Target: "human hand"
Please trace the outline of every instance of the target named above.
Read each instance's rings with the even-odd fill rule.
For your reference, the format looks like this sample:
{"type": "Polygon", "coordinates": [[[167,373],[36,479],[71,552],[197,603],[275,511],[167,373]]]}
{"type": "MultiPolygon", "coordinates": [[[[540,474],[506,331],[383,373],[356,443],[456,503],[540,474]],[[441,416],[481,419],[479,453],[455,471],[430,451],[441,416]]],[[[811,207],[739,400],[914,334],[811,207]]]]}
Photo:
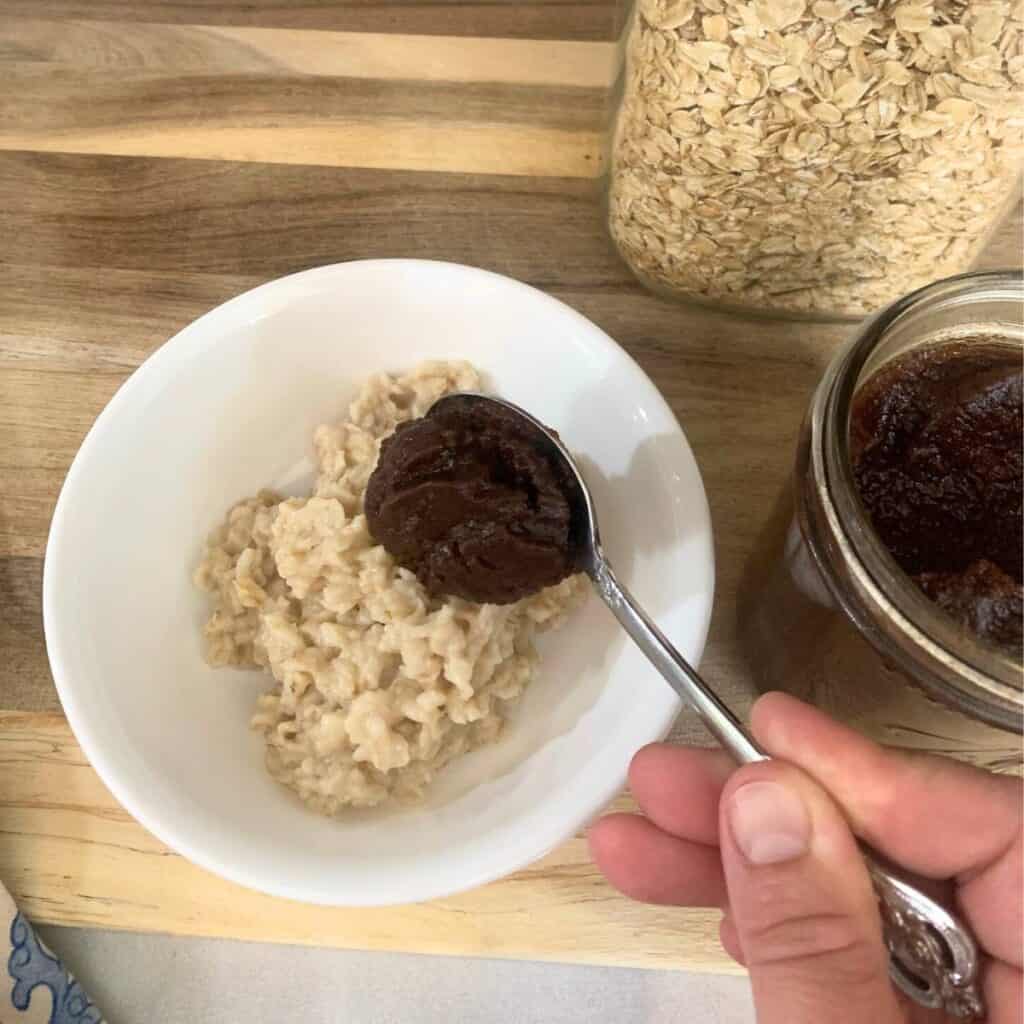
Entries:
{"type": "Polygon", "coordinates": [[[654,744],[636,753],[630,768],[631,789],[645,816],[613,813],[593,825],[588,836],[594,859],[609,881],[628,896],[651,903],[723,907],[720,937],[726,952],[749,969],[759,1024],[934,1024],[947,1018],[913,1004],[892,988],[875,895],[851,829],[898,865],[936,883],[928,893],[955,908],[972,929],[986,957],[981,978],[991,1024],[1019,1024],[1022,1019],[1022,967],[1024,916],[1022,905],[1022,787],[1019,779],[993,775],[948,759],[888,751],[791,697],[776,692],[760,698],[752,711],[752,731],[774,760],[736,768],[725,752],[654,744]]]}

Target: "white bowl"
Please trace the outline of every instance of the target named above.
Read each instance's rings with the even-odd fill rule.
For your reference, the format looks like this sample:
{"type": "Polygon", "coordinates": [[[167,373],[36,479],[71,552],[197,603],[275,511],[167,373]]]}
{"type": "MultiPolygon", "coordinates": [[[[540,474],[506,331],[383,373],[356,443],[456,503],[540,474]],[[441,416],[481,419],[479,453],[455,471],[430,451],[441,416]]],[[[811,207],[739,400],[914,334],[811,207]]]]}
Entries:
{"type": "Polygon", "coordinates": [[[638,366],[598,328],[562,303],[521,283],[470,267],[418,260],[376,260],[323,267],[274,281],[233,299],[187,326],[144,363],[100,414],[69,470],[53,519],[44,574],[44,625],[53,675],[70,724],[96,771],[124,807],[166,844],[211,872],[267,893],[321,904],[376,905],[425,900],[476,886],[525,866],[577,831],[623,786],[630,757],[640,746],[665,735],[679,709],[678,701],[593,596],[563,630],[542,639],[540,672],[513,713],[502,741],[462,759],[443,772],[426,802],[414,808],[363,811],[336,821],[312,814],[264,771],[262,739],[247,728],[256,696],[271,684],[262,673],[210,669],[202,660],[199,631],[208,607],[189,579],[206,535],[233,502],[268,485],[298,492],[311,481],[309,453],[314,426],[341,417],[357,386],[374,371],[406,369],[428,358],[465,358],[478,365],[492,391],[525,407],[559,431],[582,461],[596,497],[609,554],[627,583],[692,663],[702,654],[712,604],[713,560],[709,514],[697,465],[670,409],[638,366]]]}

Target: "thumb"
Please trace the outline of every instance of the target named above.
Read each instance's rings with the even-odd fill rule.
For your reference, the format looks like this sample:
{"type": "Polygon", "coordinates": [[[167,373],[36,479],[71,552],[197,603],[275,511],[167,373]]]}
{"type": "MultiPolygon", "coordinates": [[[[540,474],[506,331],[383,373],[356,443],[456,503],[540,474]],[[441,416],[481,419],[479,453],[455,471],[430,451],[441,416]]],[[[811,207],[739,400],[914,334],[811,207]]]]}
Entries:
{"type": "Polygon", "coordinates": [[[896,1024],[905,1020],[888,978],[888,956],[884,946],[875,896],[857,845],[843,817],[831,798],[806,775],[786,763],[771,761],[744,766],[732,776],[722,795],[720,841],[731,912],[745,962],[750,972],[758,1024],[896,1024]]]}

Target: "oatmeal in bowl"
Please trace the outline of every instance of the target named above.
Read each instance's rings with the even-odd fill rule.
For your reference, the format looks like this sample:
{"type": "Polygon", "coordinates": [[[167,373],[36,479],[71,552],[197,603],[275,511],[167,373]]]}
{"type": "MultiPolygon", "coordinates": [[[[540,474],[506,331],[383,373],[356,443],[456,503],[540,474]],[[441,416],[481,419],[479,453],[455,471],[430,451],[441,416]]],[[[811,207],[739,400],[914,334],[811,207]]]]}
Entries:
{"type": "MultiPolygon", "coordinates": [[[[477,387],[474,366],[482,370],[484,389],[531,410],[580,453],[602,514],[602,536],[621,573],[690,661],[700,661],[714,593],[710,522],[699,471],[674,415],[650,380],[599,328],[562,303],[526,285],[473,268],[415,260],[383,260],[325,266],[268,283],[203,315],[148,358],[102,412],[75,458],[56,508],[46,555],[43,597],[47,649],[60,699],[82,752],[116,800],[168,848],[232,882],[290,899],[328,905],[373,906],[438,899],[519,870],[574,834],[622,788],[631,753],[667,732],[680,705],[596,599],[578,604],[573,578],[524,599],[500,586],[481,604],[450,595],[462,587],[443,567],[391,555],[370,540],[360,509],[382,439],[448,391],[477,387]],[[435,593],[435,577],[453,586],[435,593]]],[[[380,507],[400,525],[410,493],[400,486],[380,507]]],[[[498,565],[511,554],[481,546],[479,557],[498,565]]]]}
{"type": "Polygon", "coordinates": [[[364,384],[345,421],[319,427],[313,436],[318,473],[311,496],[285,499],[269,490],[237,503],[210,537],[194,583],[212,595],[214,608],[204,628],[205,652],[210,665],[267,669],[274,678],[275,689],[259,698],[252,724],[265,737],[267,770],[314,810],[333,816],[344,809],[419,798],[436,774],[454,758],[498,739],[503,725],[503,709],[519,698],[532,678],[538,658],[533,639],[536,632],[557,627],[586,594],[586,580],[578,574],[509,604],[479,604],[459,597],[431,595],[411,570],[404,568],[370,534],[363,499],[382,444],[400,424],[423,416],[442,394],[480,389],[479,373],[468,363],[428,362],[404,375],[377,375],[364,384]]]}

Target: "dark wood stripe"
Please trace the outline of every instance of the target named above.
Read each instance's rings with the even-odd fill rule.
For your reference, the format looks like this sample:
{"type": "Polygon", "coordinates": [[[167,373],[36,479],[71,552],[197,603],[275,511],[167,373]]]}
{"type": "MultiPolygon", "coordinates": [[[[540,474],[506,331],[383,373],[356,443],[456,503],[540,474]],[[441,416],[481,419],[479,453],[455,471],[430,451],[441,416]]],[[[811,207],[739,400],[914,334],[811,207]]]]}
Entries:
{"type": "Polygon", "coordinates": [[[450,0],[268,0],[142,0],[0,0],[0,20],[12,16],[112,20],[180,24],[200,24],[444,35],[606,41],[615,37],[624,4],[615,0],[495,0],[489,2],[450,0]]]}
{"type": "Polygon", "coordinates": [[[413,82],[248,73],[219,75],[198,72],[167,74],[127,68],[108,70],[16,61],[1,65],[5,86],[0,96],[0,131],[69,132],[116,129],[128,122],[134,130],[148,126],[176,126],[184,122],[198,132],[211,125],[280,124],[294,118],[323,120],[326,125],[333,118],[371,122],[399,118],[417,122],[453,121],[557,128],[572,131],[601,131],[606,113],[602,90],[475,83],[413,82]]]}
{"type": "MultiPolygon", "coordinates": [[[[630,279],[606,241],[595,183],[583,180],[421,173],[225,162],[0,152],[0,206],[5,224],[0,236],[0,261],[80,267],[104,267],[182,273],[249,275],[264,280],[310,266],[348,259],[415,255],[483,265],[537,284],[624,284],[630,279]]],[[[14,308],[22,299],[0,286],[0,302],[14,308]]]]}
{"type": "Polygon", "coordinates": [[[0,698],[0,707],[22,711],[58,711],[60,707],[49,669],[43,636],[41,606],[42,559],[27,557],[0,557],[0,698]]]}

